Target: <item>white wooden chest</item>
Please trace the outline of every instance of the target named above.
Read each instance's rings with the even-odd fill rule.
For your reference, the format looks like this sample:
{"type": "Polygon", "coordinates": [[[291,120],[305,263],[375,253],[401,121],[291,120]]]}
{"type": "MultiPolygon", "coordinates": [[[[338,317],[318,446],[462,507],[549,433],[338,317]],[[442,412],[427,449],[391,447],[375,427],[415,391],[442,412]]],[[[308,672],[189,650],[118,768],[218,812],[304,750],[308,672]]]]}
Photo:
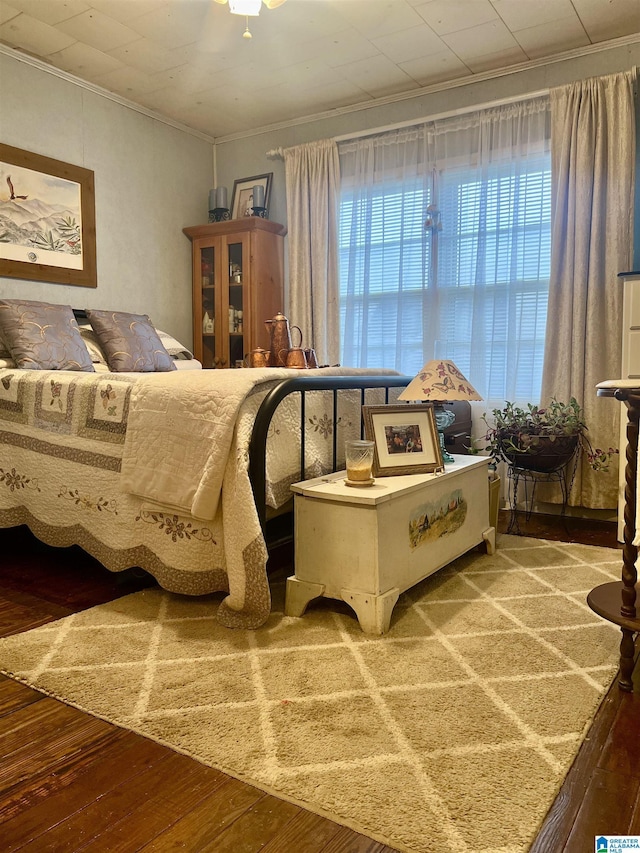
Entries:
{"type": "Polygon", "coordinates": [[[495,531],[489,520],[488,457],[460,456],[440,474],[412,475],[378,478],[371,487],[353,488],[345,484],[345,471],[293,485],[295,508],[295,574],[287,580],[285,615],[301,616],[312,599],[321,596],[344,600],[355,610],[362,629],[368,633],[381,634],[388,631],[393,607],[401,593],[483,541],[491,554],[495,547],[495,531]]]}

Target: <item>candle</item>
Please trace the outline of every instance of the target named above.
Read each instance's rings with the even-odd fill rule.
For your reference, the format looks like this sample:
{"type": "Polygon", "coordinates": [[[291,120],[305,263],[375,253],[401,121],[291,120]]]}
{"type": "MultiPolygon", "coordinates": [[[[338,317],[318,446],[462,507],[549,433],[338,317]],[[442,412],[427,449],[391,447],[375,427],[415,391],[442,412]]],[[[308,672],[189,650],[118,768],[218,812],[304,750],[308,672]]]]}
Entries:
{"type": "Polygon", "coordinates": [[[217,188],[216,193],[216,207],[220,209],[225,209],[228,207],[227,200],[227,188],[223,186],[217,188]]]}
{"type": "Polygon", "coordinates": [[[264,187],[261,185],[254,185],[253,188],[253,208],[264,208],[265,204],[265,198],[264,187]]]}
{"type": "Polygon", "coordinates": [[[215,209],[216,205],[216,190],[212,188],[209,192],[208,201],[208,209],[211,211],[215,209]]]}

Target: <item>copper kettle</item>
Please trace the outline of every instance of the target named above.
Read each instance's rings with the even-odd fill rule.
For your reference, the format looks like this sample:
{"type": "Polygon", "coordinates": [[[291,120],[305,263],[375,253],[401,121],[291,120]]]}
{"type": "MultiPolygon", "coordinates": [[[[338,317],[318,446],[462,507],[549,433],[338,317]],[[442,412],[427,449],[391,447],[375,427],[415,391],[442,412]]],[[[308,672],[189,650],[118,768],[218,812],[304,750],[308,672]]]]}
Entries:
{"type": "Polygon", "coordinates": [[[300,348],[302,341],[302,332],[298,326],[290,326],[287,318],[280,312],[270,320],[265,320],[265,326],[270,334],[270,351],[275,362],[274,366],[286,366],[286,359],[288,351],[292,348],[291,333],[291,329],[297,329],[300,335],[300,341],[298,345],[300,348]]]}

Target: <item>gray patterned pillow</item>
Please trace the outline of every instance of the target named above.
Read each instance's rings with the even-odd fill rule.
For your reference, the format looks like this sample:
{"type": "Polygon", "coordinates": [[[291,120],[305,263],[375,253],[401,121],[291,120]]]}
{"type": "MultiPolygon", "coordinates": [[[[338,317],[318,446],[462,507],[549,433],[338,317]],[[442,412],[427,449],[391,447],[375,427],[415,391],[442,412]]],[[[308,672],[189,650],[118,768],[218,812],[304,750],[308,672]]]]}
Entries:
{"type": "Polygon", "coordinates": [[[86,314],[105,354],[110,370],[114,372],[156,372],[171,371],[176,369],[174,362],[164,346],[148,316],[121,312],[93,310],[87,309],[86,314]]]}
{"type": "Polygon", "coordinates": [[[0,336],[20,369],[94,371],[90,356],[82,340],[71,306],[16,299],[0,299],[0,336]]]}
{"type": "Polygon", "coordinates": [[[101,364],[107,367],[107,359],[99,344],[96,334],[90,326],[79,325],[79,330],[84,343],[88,351],[95,369],[96,364],[101,364]]]}

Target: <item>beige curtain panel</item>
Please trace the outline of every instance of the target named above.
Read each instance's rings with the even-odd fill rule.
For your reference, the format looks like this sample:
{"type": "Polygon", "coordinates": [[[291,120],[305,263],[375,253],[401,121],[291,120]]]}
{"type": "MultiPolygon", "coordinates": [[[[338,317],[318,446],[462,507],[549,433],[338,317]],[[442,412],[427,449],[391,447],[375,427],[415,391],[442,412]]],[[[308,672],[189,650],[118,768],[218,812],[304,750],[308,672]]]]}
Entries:
{"type": "MultiPolygon", "coordinates": [[[[619,402],[596,397],[596,383],[621,375],[622,288],[617,273],[629,269],[632,259],[635,140],[634,71],[584,80],[551,90],[552,190],[552,247],[547,329],[541,401],[546,404],[553,395],[566,402],[573,395],[583,408],[593,447],[619,446],[619,402]]],[[[615,464],[608,473],[593,472],[583,456],[570,493],[569,504],[591,508],[614,508],[617,504],[617,472],[615,464]]]]}
{"type": "Polygon", "coordinates": [[[340,356],[339,309],[338,221],[340,175],[337,146],[333,140],[320,140],[284,150],[287,203],[289,273],[289,320],[301,328],[305,345],[314,347],[321,363],[338,363],[340,356]]]}

